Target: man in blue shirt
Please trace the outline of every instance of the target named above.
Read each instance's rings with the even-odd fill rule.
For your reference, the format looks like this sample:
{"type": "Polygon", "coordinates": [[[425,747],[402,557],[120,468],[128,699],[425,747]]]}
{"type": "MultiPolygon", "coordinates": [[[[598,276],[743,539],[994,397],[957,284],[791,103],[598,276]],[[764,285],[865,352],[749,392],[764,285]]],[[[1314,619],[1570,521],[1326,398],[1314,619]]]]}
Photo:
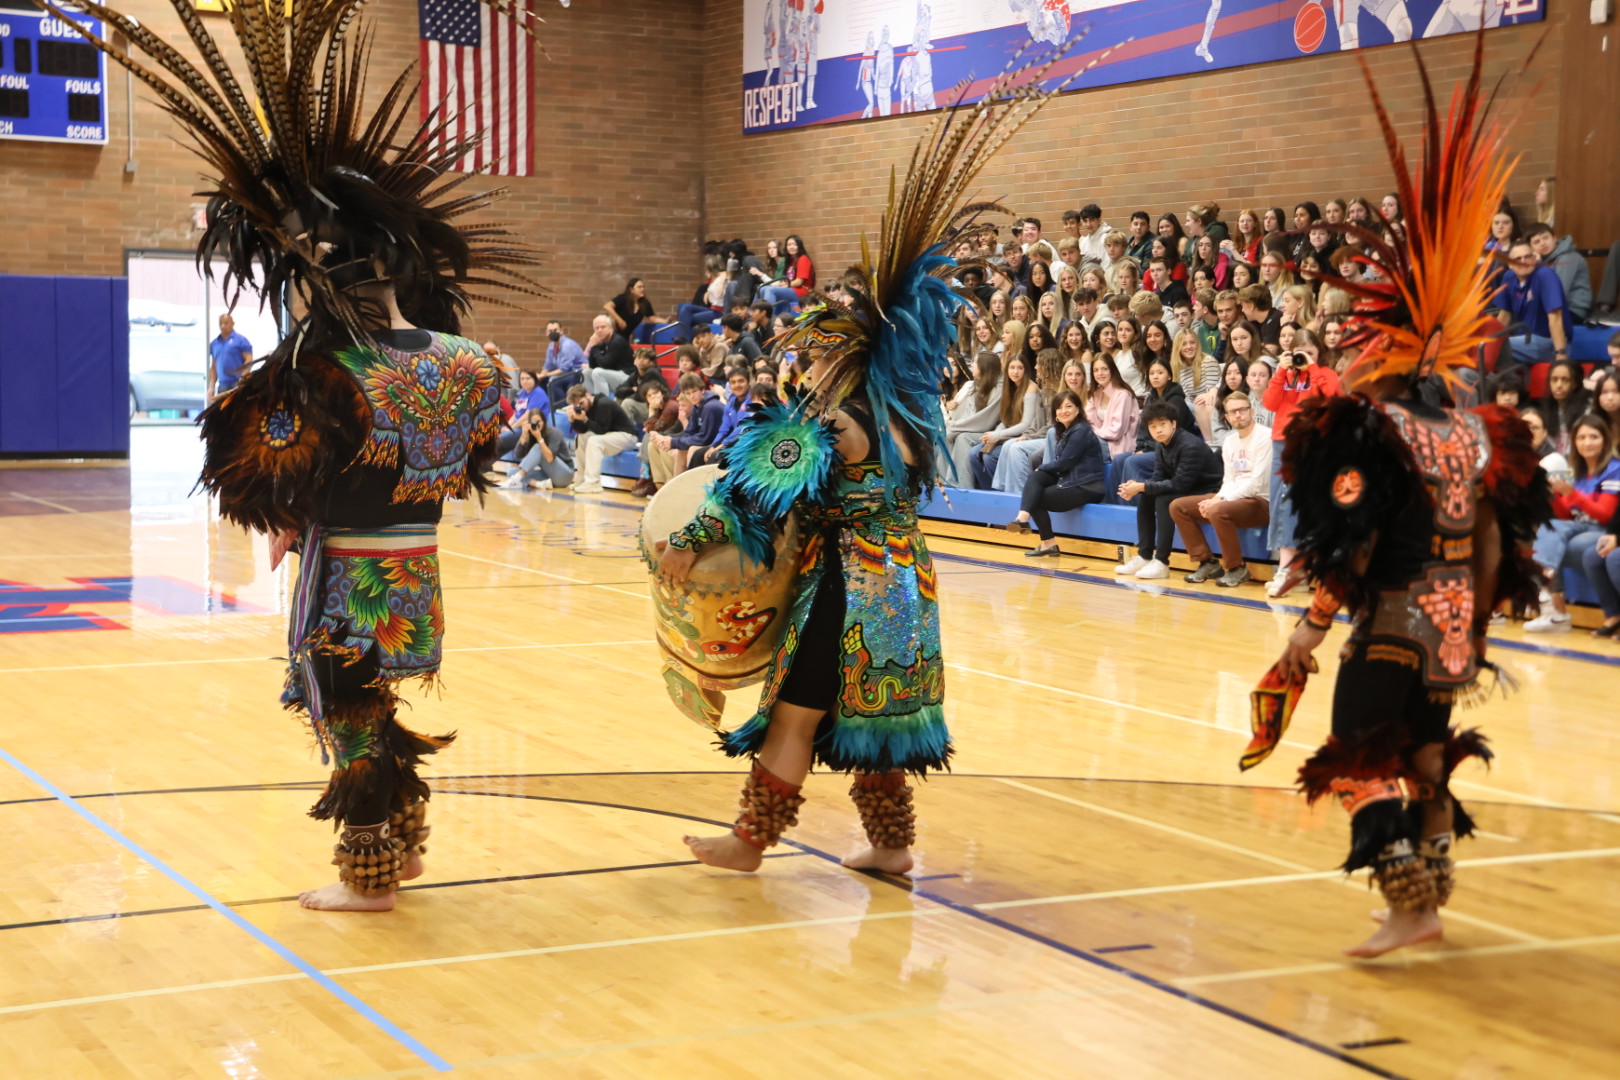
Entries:
{"type": "Polygon", "coordinates": [[[748,409],[752,377],[749,368],[739,366],[730,368],[728,375],[728,387],[732,395],[725,403],[719,427],[709,445],[699,448],[694,448],[689,456],[688,467],[693,468],[706,464],[713,464],[718,451],[729,445],[736,436],[739,424],[748,409]]]}
{"type": "Polygon", "coordinates": [[[553,320],[547,323],[548,345],[539,384],[546,387],[552,409],[556,410],[565,399],[569,388],[581,380],[581,372],[586,362],[586,357],[583,349],[578,342],[564,334],[562,326],[558,321],[553,320]]]}
{"type": "Polygon", "coordinates": [[[209,342],[210,358],[207,373],[207,397],[211,402],[216,396],[234,388],[246,367],[252,363],[252,346],[246,338],[235,332],[234,318],[227,313],[219,316],[219,336],[209,342]]]}
{"type": "Polygon", "coordinates": [[[1528,241],[1514,241],[1508,251],[1508,263],[1511,274],[1504,275],[1494,303],[1503,313],[1506,321],[1523,324],[1529,334],[1515,333],[1509,340],[1514,359],[1523,364],[1545,363],[1568,358],[1569,315],[1561,282],[1553,269],[1539,264],[1539,260],[1528,241]]]}

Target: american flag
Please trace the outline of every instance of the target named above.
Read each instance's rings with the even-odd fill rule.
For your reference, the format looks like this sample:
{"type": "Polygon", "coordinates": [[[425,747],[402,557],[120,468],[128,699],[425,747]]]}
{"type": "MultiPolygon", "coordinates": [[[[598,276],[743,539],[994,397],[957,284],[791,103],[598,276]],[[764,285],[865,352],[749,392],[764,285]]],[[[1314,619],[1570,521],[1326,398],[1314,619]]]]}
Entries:
{"type": "MultiPolygon", "coordinates": [[[[460,161],[459,170],[511,176],[534,175],[531,110],[534,75],[531,42],[515,19],[475,0],[418,0],[420,60],[424,75],[420,91],[420,113],[424,122],[436,113],[448,122],[447,141],[478,138],[477,146],[460,161]]],[[[532,0],[515,0],[518,9],[528,11],[532,0]]]]}

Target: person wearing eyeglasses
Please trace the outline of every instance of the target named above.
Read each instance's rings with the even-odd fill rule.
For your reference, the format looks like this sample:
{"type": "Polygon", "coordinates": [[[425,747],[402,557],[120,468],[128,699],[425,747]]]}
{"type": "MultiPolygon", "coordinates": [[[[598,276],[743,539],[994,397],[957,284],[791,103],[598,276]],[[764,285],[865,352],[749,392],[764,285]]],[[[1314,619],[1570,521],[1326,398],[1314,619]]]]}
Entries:
{"type": "Polygon", "coordinates": [[[1529,241],[1515,240],[1508,249],[1508,267],[1512,273],[1504,275],[1494,303],[1513,323],[1523,324],[1526,334],[1514,333],[1508,341],[1515,361],[1526,365],[1567,359],[1570,330],[1570,318],[1562,285],[1556,272],[1548,266],[1541,265],[1529,241]]]}
{"type": "Polygon", "coordinates": [[[1225,422],[1230,429],[1221,446],[1224,471],[1222,486],[1213,496],[1191,495],[1174,500],[1169,511],[1190,557],[1198,564],[1194,572],[1185,576],[1187,583],[1200,584],[1214,577],[1218,586],[1233,588],[1251,579],[1241,549],[1238,529],[1263,527],[1269,524],[1269,492],[1272,463],[1272,429],[1255,422],[1253,403],[1246,393],[1240,391],[1228,394],[1222,404],[1225,422]],[[1220,559],[1214,557],[1201,526],[1207,523],[1214,528],[1220,548],[1220,559]]]}

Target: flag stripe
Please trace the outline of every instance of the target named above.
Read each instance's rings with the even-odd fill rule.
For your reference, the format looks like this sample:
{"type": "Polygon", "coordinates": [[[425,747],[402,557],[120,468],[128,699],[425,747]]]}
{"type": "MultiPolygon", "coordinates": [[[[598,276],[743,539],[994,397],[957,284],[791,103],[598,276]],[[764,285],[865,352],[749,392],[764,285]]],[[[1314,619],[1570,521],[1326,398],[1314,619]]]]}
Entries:
{"type": "MultiPolygon", "coordinates": [[[[534,79],[532,43],[517,19],[476,3],[476,24],[465,0],[419,0],[420,59],[425,70],[419,104],[422,122],[444,124],[441,145],[476,140],[456,167],[463,171],[481,171],[499,175],[520,176],[533,175],[532,106],[534,79]],[[472,43],[476,25],[477,45],[472,43]]],[[[531,10],[532,0],[520,0],[524,11],[531,10]]]]}

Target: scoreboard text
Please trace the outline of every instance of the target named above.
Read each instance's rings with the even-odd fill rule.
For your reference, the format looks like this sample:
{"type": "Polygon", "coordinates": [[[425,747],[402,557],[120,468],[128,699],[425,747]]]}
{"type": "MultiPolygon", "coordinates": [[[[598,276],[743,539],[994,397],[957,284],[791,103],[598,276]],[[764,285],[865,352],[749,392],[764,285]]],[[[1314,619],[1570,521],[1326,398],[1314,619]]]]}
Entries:
{"type": "MultiPolygon", "coordinates": [[[[71,26],[55,16],[0,10],[0,138],[97,144],[107,143],[106,58],[71,26]]],[[[81,15],[76,17],[88,29],[99,35],[105,30],[101,21],[81,15]]]]}

